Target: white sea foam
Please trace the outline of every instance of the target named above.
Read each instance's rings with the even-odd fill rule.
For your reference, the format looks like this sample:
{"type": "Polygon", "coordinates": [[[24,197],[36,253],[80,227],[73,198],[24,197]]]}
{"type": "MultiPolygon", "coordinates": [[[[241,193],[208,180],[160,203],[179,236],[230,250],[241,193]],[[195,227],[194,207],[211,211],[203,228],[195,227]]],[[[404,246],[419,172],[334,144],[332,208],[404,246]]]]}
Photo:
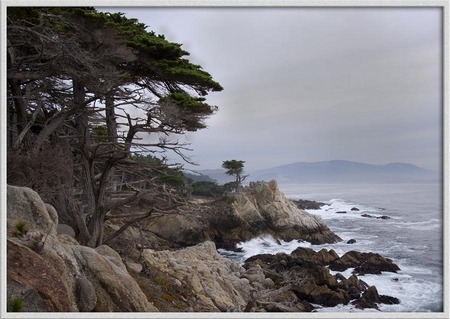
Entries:
{"type": "Polygon", "coordinates": [[[309,247],[312,245],[308,242],[303,242],[296,240],[291,241],[287,242],[283,240],[275,240],[272,236],[269,235],[265,236],[261,236],[242,243],[237,244],[236,247],[242,250],[242,256],[243,260],[247,259],[252,256],[259,254],[263,254],[290,253],[299,247],[309,247]]]}
{"type": "MultiPolygon", "coordinates": [[[[247,258],[255,254],[284,252],[289,253],[300,246],[309,247],[317,251],[323,248],[335,250],[341,256],[351,250],[377,253],[392,260],[402,269],[397,273],[384,272],[380,275],[366,275],[357,277],[371,285],[375,285],[379,293],[395,297],[402,301],[397,305],[379,305],[380,310],[384,312],[441,312],[443,307],[442,282],[442,263],[439,258],[442,223],[442,210],[435,187],[424,185],[403,185],[399,188],[395,185],[370,186],[366,192],[353,192],[355,188],[344,191],[340,188],[327,185],[300,185],[298,193],[293,184],[287,193],[288,198],[319,200],[326,204],[318,210],[306,210],[307,212],[320,216],[331,230],[344,240],[338,243],[319,245],[311,245],[307,243],[277,241],[269,237],[264,237],[240,244],[243,253],[235,253],[234,258],[242,262],[247,258]],[[361,217],[362,213],[377,217],[388,215],[390,219],[380,219],[361,217]],[[423,196],[419,199],[415,194],[418,189],[423,196]],[[347,244],[348,239],[355,239],[357,243],[347,244]],[[334,196],[332,200],[327,200],[327,195],[334,196]],[[338,214],[339,210],[347,213],[338,214]],[[355,207],[359,210],[350,210],[355,207]]],[[[349,304],[330,308],[317,306],[319,312],[362,312],[349,304]]],[[[341,273],[347,278],[351,275],[352,268],[341,273]]],[[[364,312],[373,312],[378,310],[365,308],[364,312]]]]}

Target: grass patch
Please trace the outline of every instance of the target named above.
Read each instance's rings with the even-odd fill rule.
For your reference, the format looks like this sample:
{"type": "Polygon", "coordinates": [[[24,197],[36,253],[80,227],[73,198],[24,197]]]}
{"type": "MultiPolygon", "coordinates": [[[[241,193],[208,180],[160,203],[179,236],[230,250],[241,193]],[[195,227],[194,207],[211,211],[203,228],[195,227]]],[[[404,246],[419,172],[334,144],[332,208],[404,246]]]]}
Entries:
{"type": "Polygon", "coordinates": [[[26,234],[28,231],[28,226],[27,222],[23,220],[20,220],[16,222],[15,227],[15,233],[17,236],[21,236],[26,234]]]}
{"type": "Polygon", "coordinates": [[[20,312],[24,311],[24,300],[20,297],[14,297],[9,303],[7,308],[8,312],[20,312]]]}

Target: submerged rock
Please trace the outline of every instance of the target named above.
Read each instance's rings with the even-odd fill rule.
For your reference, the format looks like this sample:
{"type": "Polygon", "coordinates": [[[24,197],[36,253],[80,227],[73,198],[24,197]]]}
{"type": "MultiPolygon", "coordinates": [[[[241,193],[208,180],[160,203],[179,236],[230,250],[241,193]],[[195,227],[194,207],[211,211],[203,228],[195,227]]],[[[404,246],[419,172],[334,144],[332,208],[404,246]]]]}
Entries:
{"type": "Polygon", "coordinates": [[[380,216],[375,216],[368,214],[363,214],[360,216],[368,218],[383,219],[390,219],[390,217],[386,215],[380,216]]]}

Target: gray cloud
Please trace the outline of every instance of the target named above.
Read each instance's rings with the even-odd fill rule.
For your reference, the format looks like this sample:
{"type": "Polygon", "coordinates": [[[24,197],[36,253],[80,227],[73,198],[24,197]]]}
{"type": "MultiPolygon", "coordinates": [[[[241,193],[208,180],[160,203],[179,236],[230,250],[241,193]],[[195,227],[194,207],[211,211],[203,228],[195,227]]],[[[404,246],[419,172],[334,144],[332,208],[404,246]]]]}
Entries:
{"type": "Polygon", "coordinates": [[[442,114],[441,69],[441,11],[436,8],[149,8],[119,8],[130,17],[136,17],[156,32],[164,34],[168,40],[184,44],[183,48],[191,53],[190,59],[212,74],[224,86],[224,92],[210,94],[208,101],[219,106],[219,112],[207,120],[209,128],[186,137],[192,144],[192,158],[204,168],[218,168],[225,159],[244,159],[249,170],[300,161],[314,161],[336,159],[344,159],[373,163],[384,163],[402,161],[433,169],[438,168],[441,158],[441,118],[442,114]]]}

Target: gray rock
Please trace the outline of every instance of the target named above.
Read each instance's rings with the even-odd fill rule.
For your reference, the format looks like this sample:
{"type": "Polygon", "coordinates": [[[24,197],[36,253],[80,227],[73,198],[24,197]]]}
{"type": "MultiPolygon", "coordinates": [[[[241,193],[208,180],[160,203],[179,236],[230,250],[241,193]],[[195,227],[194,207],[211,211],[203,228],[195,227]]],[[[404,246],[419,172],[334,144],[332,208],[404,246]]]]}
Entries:
{"type": "MultiPolygon", "coordinates": [[[[143,257],[146,267],[154,268],[165,273],[170,277],[175,278],[179,281],[181,285],[189,287],[192,290],[194,299],[200,301],[207,307],[207,311],[242,311],[245,307],[249,298],[251,287],[248,279],[244,278],[240,278],[236,276],[234,270],[244,273],[246,271],[233,261],[226,259],[219,255],[213,242],[208,241],[198,245],[175,251],[156,251],[148,249],[144,250],[143,257]],[[177,260],[177,266],[174,270],[171,260],[177,260]]],[[[264,275],[257,280],[265,280],[264,275]]]]}
{"type": "Polygon", "coordinates": [[[121,258],[114,250],[107,246],[100,246],[95,249],[79,245],[73,238],[64,234],[57,235],[55,213],[50,206],[45,205],[37,193],[28,188],[8,186],[8,195],[7,200],[8,248],[7,252],[8,260],[7,276],[8,280],[8,296],[19,295],[34,296],[26,300],[26,311],[41,312],[55,312],[92,311],[109,312],[113,311],[124,312],[153,312],[158,311],[148,300],[135,280],[128,272],[126,267],[121,258]],[[14,225],[19,220],[25,220],[30,230],[26,236],[18,237],[14,235],[14,225]],[[45,234],[49,234],[42,249],[38,253],[24,246],[30,247],[45,234]]]}
{"type": "Polygon", "coordinates": [[[87,278],[83,277],[78,277],[76,280],[77,288],[76,290],[77,304],[80,312],[88,312],[92,311],[95,307],[97,302],[97,298],[94,286],[92,284],[87,278]]]}
{"type": "Polygon", "coordinates": [[[64,234],[73,237],[74,239],[76,235],[74,229],[70,226],[66,224],[58,224],[57,227],[57,234],[64,234]]]}

